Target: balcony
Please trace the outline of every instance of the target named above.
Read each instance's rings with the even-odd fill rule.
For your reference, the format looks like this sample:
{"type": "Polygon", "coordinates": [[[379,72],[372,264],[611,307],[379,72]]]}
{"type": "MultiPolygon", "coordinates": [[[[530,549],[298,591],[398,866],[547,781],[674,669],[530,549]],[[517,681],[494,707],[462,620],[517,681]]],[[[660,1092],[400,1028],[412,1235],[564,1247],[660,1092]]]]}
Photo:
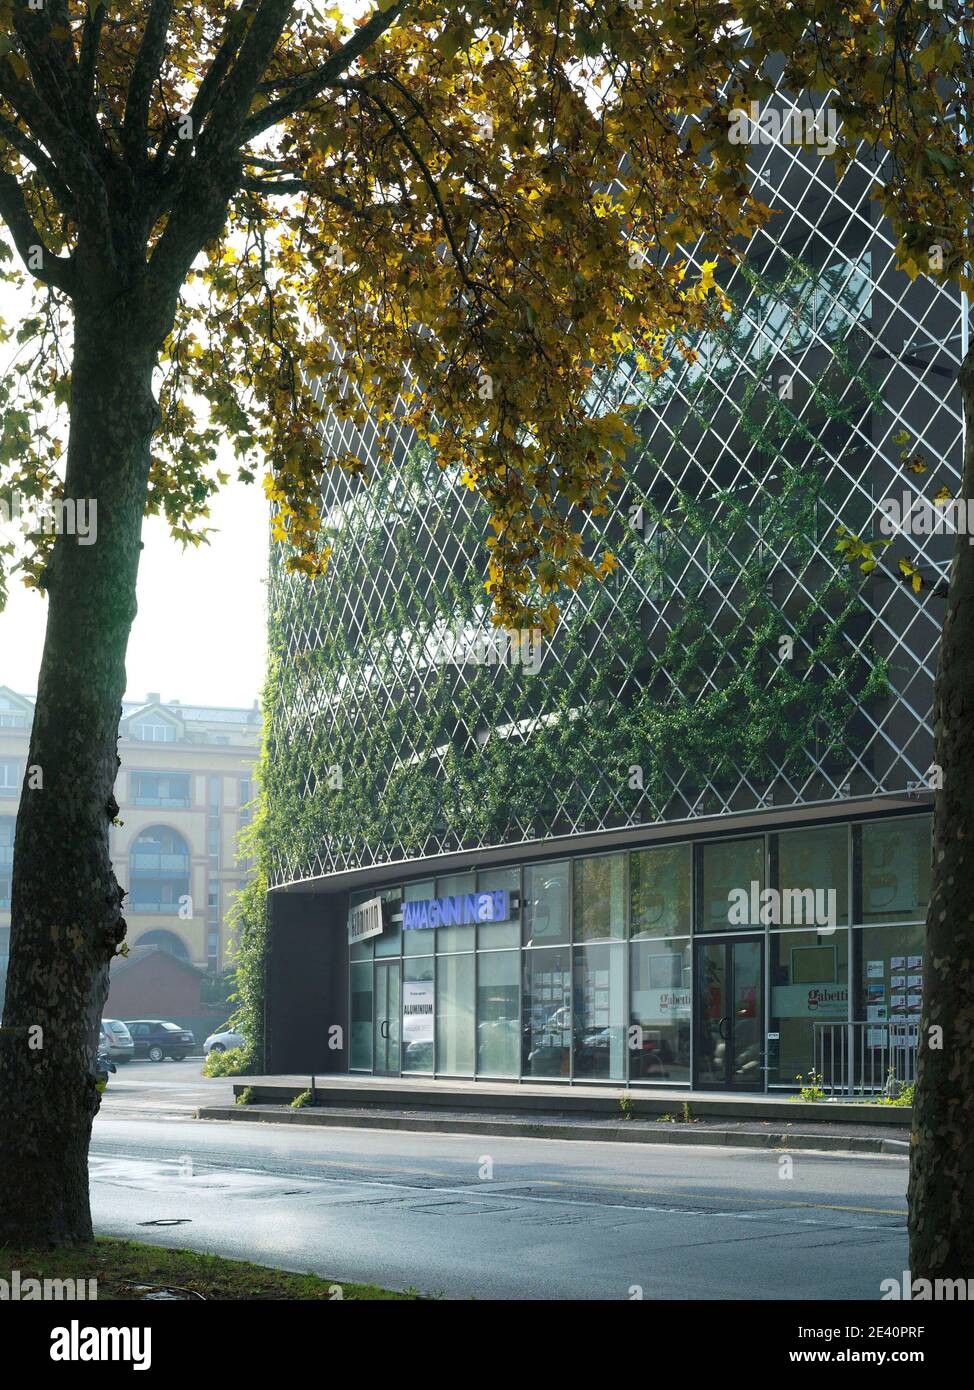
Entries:
{"type": "Polygon", "coordinates": [[[188,875],[190,866],[189,856],[181,853],[159,853],[133,852],[129,857],[129,865],[132,872],[144,872],[188,875]]]}
{"type": "Polygon", "coordinates": [[[138,793],[133,797],[132,804],[137,807],[163,808],[170,809],[183,809],[188,808],[192,805],[189,796],[168,797],[144,795],[138,793]]]}

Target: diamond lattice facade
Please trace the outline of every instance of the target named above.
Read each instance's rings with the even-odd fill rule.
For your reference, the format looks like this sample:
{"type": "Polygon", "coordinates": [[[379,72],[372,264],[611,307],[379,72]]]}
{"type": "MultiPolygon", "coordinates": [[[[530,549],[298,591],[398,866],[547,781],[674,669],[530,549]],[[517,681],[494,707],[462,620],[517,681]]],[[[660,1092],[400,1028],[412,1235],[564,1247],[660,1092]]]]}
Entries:
{"type": "MultiPolygon", "coordinates": [[[[755,882],[777,888],[783,835],[804,826],[831,827],[843,842],[842,867],[805,874],[810,887],[843,888],[847,926],[876,923],[885,849],[870,861],[868,822],[915,818],[929,800],[932,683],[952,538],[942,532],[893,536],[888,559],[866,578],[836,550],[841,534],[879,535],[889,499],[914,498],[930,478],[955,492],[961,457],[960,394],[953,388],[963,348],[961,306],[955,291],[898,271],[892,238],[869,194],[878,169],[864,157],[836,184],[830,163],[812,150],[754,141],[752,163],[758,191],[775,215],[722,280],[734,312],[656,382],[625,360],[593,389],[607,409],[628,403],[638,438],[612,516],[584,521],[593,554],[609,548],[619,568],[567,597],[556,633],[500,636],[491,628],[484,587],[486,517],[480,503],[403,429],[392,467],[364,483],[336,470],[326,478],[324,509],[331,570],[315,587],[272,560],[270,736],[266,784],[273,887],[294,898],[327,898],[343,924],[350,904],[379,895],[436,902],[475,891],[510,890],[521,956],[530,956],[528,863],[575,863],[563,888],[572,904],[564,962],[576,1049],[588,974],[614,979],[615,964],[584,958],[584,855],[620,855],[622,879],[602,885],[611,925],[599,938],[632,940],[639,913],[636,859],[645,847],[691,845],[686,903],[667,927],[687,957],[668,985],[694,991],[713,963],[691,957],[690,936],[708,927],[704,841],[755,836],[755,882]],[[925,578],[919,593],[898,572],[903,554],[925,578]]],[[[838,1018],[884,1022],[863,991],[862,933],[849,930],[832,973],[811,984],[838,990],[838,1018]]],[[[794,963],[775,965],[767,917],[760,957],[749,964],[769,1022],[776,991],[810,983],[794,963]]],[[[402,944],[393,1003],[371,941],[350,948],[369,952],[368,1020],[376,1019],[379,995],[397,1019],[409,973],[402,944]]],[[[333,418],[333,443],[369,458],[376,436],[333,418]]],[[[885,925],[923,920],[922,886],[912,868],[912,898],[885,925]]],[[[518,966],[518,1019],[533,1005],[526,958],[518,966]]],[[[629,958],[617,981],[633,1017],[636,967],[629,958]]],[[[372,1034],[358,1065],[379,1068],[372,1034]]],[[[688,1004],[686,1060],[677,1080],[691,1079],[688,1004]]],[[[807,1027],[795,1059],[811,1061],[807,1027]]],[[[737,866],[718,897],[735,891],[737,866]]],[[[477,1036],[487,1020],[471,1005],[477,1036]]]]}

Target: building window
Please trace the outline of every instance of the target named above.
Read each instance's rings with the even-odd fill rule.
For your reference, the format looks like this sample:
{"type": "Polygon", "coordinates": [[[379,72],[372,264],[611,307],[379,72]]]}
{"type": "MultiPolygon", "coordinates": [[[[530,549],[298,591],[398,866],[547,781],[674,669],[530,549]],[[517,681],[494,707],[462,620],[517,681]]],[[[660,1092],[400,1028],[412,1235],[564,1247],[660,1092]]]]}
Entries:
{"type": "Polygon", "coordinates": [[[576,860],[574,866],[574,938],[577,942],[616,938],[621,939],[625,934],[625,855],[620,853],[576,860]]]}
{"type": "Polygon", "coordinates": [[[373,1005],[372,962],[358,963],[353,961],[350,965],[350,1054],[349,1065],[352,1070],[371,1069],[372,1061],[373,1005]]]}
{"type": "Polygon", "coordinates": [[[760,928],[760,897],[764,884],[764,839],[756,837],[702,845],[699,852],[699,886],[697,920],[697,930],[702,932],[760,928]]]}
{"type": "Polygon", "coordinates": [[[636,1030],[629,1038],[629,1076],[634,1080],[690,1083],[692,998],[691,944],[688,939],[635,941],[630,947],[630,1004],[629,1025],[636,1030]]]}
{"type": "Polygon", "coordinates": [[[176,727],[171,723],[161,719],[149,719],[140,721],[131,726],[132,737],[138,741],[167,743],[176,741],[176,727]]]}
{"type": "Polygon", "coordinates": [[[190,774],[143,772],[137,771],[132,773],[132,800],[135,805],[144,806],[174,808],[190,807],[190,774]]]}
{"type": "Polygon", "coordinates": [[[16,822],[14,817],[1,817],[0,822],[0,910],[10,910],[12,875],[14,840],[16,822]]]}
{"type": "Polygon", "coordinates": [[[626,1005],[624,989],[625,947],[620,943],[588,945],[574,949],[574,1078],[581,1080],[626,1080],[626,1005]]]}
{"type": "Polygon", "coordinates": [[[569,1077],[571,1058],[571,992],[572,982],[570,953],[567,947],[525,949],[522,964],[524,1029],[523,1037],[522,1075],[526,1077],[569,1077]]]}
{"type": "Polygon", "coordinates": [[[145,829],[133,843],[129,857],[130,883],[130,902],[132,910],[138,913],[176,913],[189,897],[190,856],[187,844],[179,833],[167,827],[155,826],[145,829]]]}
{"type": "MultiPolygon", "coordinates": [[[[769,1031],[780,1035],[768,1049],[768,1084],[793,1087],[813,1069],[815,1061],[815,1024],[842,1023],[849,1019],[848,956],[848,930],[841,929],[833,933],[783,931],[772,933],[769,941],[770,1009],[769,1031]]],[[[840,1037],[837,1033],[834,1046],[845,1048],[845,1029],[840,1037]]]]}
{"type": "Polygon", "coordinates": [[[633,940],[667,936],[689,935],[691,928],[692,896],[692,849],[690,845],[677,845],[632,852],[630,859],[630,935],[633,940]]]}
{"type": "Polygon", "coordinates": [[[777,879],[780,892],[779,909],[771,925],[796,926],[832,926],[848,924],[848,826],[842,826],[798,830],[780,834],[772,838],[772,862],[777,862],[777,879]]]}
{"type": "Polygon", "coordinates": [[[402,998],[402,1073],[432,1073],[434,1063],[434,987],[435,965],[434,956],[411,958],[404,962],[402,998]]]}
{"type": "Polygon", "coordinates": [[[435,1047],[437,1072],[455,1075],[473,1075],[475,1056],[475,961],[473,955],[464,953],[441,957],[437,963],[436,976],[436,992],[435,1047]]]}
{"type": "Polygon", "coordinates": [[[179,959],[190,960],[189,952],[183,940],[171,932],[164,930],[154,930],[142,934],[134,943],[136,947],[149,946],[165,951],[179,959]]]}
{"type": "Polygon", "coordinates": [[[524,870],[524,890],[523,913],[524,945],[529,946],[547,945],[569,941],[570,919],[570,901],[569,897],[570,869],[569,860],[528,866],[524,870]]]}
{"type": "Polygon", "coordinates": [[[22,782],[22,773],[19,761],[4,759],[0,761],[0,796],[7,797],[14,797],[19,796],[22,782]]]}
{"type": "Polygon", "coordinates": [[[931,817],[923,816],[890,821],[869,822],[853,829],[859,871],[857,875],[860,885],[860,909],[857,920],[867,924],[891,923],[924,920],[929,906],[931,869],[931,817]]]}
{"type": "Polygon", "coordinates": [[[477,1074],[495,1077],[515,1077],[519,1075],[521,1040],[520,1013],[520,962],[518,950],[482,952],[477,961],[477,1074]]]}

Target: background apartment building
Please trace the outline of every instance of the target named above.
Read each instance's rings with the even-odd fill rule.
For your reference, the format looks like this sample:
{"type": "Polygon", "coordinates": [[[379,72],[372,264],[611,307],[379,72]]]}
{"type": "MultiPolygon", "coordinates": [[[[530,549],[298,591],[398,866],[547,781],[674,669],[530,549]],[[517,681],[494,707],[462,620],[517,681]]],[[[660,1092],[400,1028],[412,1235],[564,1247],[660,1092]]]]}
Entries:
{"type": "MultiPolygon", "coordinates": [[[[129,949],[156,947],[182,961],[215,974],[228,965],[232,930],[229,920],[236,895],[247,879],[248,863],[238,851],[238,832],[249,822],[255,790],[252,775],[260,744],[261,714],[256,700],[251,708],[184,705],[151,692],[144,702],[124,702],[119,737],[120,769],[114,792],[120,807],[118,824],[111,828],[111,852],[116,876],[128,894],[125,905],[129,949]]],[[[0,999],[6,973],[9,945],[11,887],[15,817],[26,765],[33,712],[33,699],[0,685],[0,999]]]]}

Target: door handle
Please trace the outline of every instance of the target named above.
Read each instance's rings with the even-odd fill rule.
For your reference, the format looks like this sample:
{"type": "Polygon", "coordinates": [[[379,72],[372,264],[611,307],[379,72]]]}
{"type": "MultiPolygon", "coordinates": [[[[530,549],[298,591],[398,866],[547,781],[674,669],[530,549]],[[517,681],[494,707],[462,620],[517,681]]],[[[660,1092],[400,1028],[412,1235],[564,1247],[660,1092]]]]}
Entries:
{"type": "Polygon", "coordinates": [[[726,1021],[726,1016],[722,1016],[718,1021],[718,1033],[721,1040],[728,1041],[724,1030],[724,1026],[726,1021]]]}
{"type": "Polygon", "coordinates": [[[380,1035],[384,1040],[388,1040],[391,1037],[388,1031],[389,1027],[389,1020],[383,1020],[380,1026],[380,1035]]]}

